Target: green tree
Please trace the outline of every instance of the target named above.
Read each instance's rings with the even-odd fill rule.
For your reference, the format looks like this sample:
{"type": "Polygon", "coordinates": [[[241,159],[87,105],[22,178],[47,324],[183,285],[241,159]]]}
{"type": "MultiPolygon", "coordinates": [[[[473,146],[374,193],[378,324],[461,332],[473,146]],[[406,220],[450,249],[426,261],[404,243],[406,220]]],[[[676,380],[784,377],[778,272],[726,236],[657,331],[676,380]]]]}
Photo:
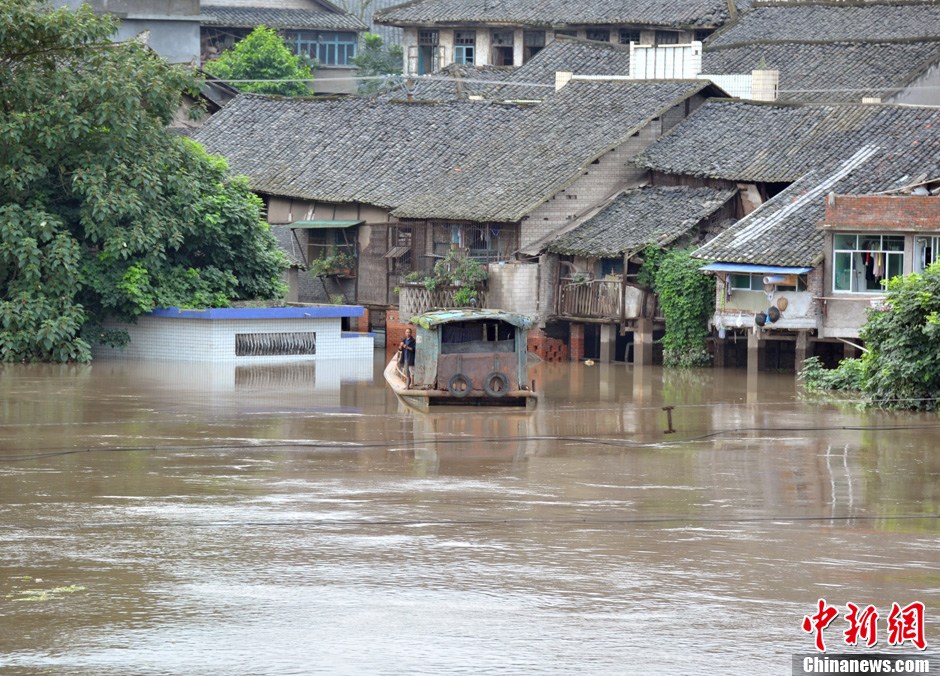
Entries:
{"type": "MultiPolygon", "coordinates": [[[[401,75],[403,66],[403,48],[399,45],[393,45],[386,48],[380,35],[369,33],[364,33],[360,53],[351,60],[358,68],[358,76],[363,77],[370,77],[388,75],[401,75]]],[[[367,95],[378,91],[383,81],[377,80],[359,80],[358,90],[360,94],[367,95]]]]}
{"type": "Polygon", "coordinates": [[[254,82],[233,82],[234,86],[242,91],[263,94],[287,96],[298,96],[311,95],[313,91],[309,85],[313,78],[309,64],[304,63],[301,57],[293,54],[275,30],[264,26],[258,26],[249,35],[221,54],[218,58],[206,63],[204,67],[205,71],[223,80],[258,80],[254,82]]]}
{"type": "Polygon", "coordinates": [[[873,404],[890,408],[933,410],[940,408],[940,326],[940,263],[935,263],[922,273],[892,278],[885,283],[887,291],[883,309],[875,308],[869,310],[867,320],[860,333],[869,351],[862,356],[862,388],[873,404]]]}
{"type": "Polygon", "coordinates": [[[115,338],[100,331],[101,322],[108,317],[130,319],[159,305],[199,306],[227,304],[232,299],[280,296],[284,259],[268,227],[260,218],[260,200],[249,191],[245,179],[229,179],[224,161],[207,155],[199,146],[166,130],[184,91],[198,91],[198,83],[186,69],[172,67],[137,42],[113,45],[109,39],[116,27],[113,19],[95,16],[91,9],[54,9],[39,0],[5,0],[0,5],[0,203],[0,361],[88,361],[90,340],[115,338]]]}
{"type": "MultiPolygon", "coordinates": [[[[662,252],[646,249],[645,258],[655,263],[655,287],[666,322],[666,330],[663,340],[663,360],[665,366],[686,367],[706,366],[710,363],[707,347],[707,323],[714,310],[715,287],[713,279],[701,273],[700,268],[703,263],[691,257],[691,250],[674,250],[662,252]]],[[[649,279],[649,271],[644,276],[649,279]]]]}
{"type": "Polygon", "coordinates": [[[886,282],[887,292],[881,307],[868,309],[867,320],[860,333],[868,351],[859,359],[843,359],[836,369],[825,370],[817,358],[810,358],[799,376],[808,390],[860,390],[869,404],[887,408],[922,410],[940,410],[940,362],[936,359],[940,351],[940,263],[935,263],[922,273],[892,278],[886,282]]]}

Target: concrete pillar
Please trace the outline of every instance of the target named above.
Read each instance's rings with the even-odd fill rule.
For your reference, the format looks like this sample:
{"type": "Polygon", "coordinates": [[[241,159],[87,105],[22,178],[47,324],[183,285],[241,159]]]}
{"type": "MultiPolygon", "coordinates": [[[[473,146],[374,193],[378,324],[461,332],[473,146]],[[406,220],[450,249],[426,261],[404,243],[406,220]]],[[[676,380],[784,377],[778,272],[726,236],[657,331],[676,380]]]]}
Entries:
{"type": "Polygon", "coordinates": [[[746,379],[746,403],[750,405],[758,403],[759,385],[758,371],[749,369],[748,367],[746,379]]]}
{"type": "Polygon", "coordinates": [[[753,331],[749,331],[747,341],[747,366],[748,376],[752,373],[756,374],[759,369],[762,347],[759,335],[753,331]]]}
{"type": "Polygon", "coordinates": [[[645,403],[652,400],[652,368],[637,363],[633,368],[633,399],[635,403],[645,403]]]}
{"type": "Polygon", "coordinates": [[[618,394],[615,384],[615,380],[616,376],[614,372],[615,367],[609,363],[601,363],[595,367],[600,370],[599,379],[599,395],[601,401],[617,400],[618,394]]]}
{"type": "Polygon", "coordinates": [[[579,323],[571,323],[569,331],[569,350],[570,360],[576,362],[580,361],[584,355],[584,325],[579,323]]]}
{"type": "Polygon", "coordinates": [[[616,345],[616,326],[611,324],[603,324],[600,328],[600,348],[599,361],[602,363],[610,363],[614,361],[616,345]]]}
{"type": "Polygon", "coordinates": [[[809,351],[810,346],[809,335],[808,331],[798,331],[795,348],[795,371],[797,374],[802,370],[809,351]]]}
{"type": "Polygon", "coordinates": [[[634,330],[634,364],[649,365],[653,364],[653,323],[652,319],[642,318],[637,320],[636,326],[634,330]]]}

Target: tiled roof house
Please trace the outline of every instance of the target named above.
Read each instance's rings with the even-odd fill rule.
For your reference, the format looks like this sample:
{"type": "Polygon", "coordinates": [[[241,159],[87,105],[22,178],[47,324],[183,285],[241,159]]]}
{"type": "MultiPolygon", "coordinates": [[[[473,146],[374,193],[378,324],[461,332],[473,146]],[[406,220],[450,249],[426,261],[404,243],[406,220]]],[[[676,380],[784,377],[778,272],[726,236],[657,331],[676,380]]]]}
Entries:
{"type": "Polygon", "coordinates": [[[884,102],[920,104],[940,104],[940,2],[929,0],[906,2],[789,2],[785,0],[764,0],[740,15],[738,19],[715,32],[706,42],[703,57],[704,73],[748,73],[759,67],[779,71],[779,100],[805,102],[848,101],[861,102],[863,98],[878,99],[884,102]]]}
{"type": "Polygon", "coordinates": [[[352,14],[326,0],[284,0],[275,4],[258,0],[202,0],[201,50],[203,63],[227,49],[261,25],[276,29],[296,54],[304,54],[317,61],[317,67],[314,72],[315,89],[318,94],[352,93],[356,91],[355,82],[349,78],[355,75],[355,67],[349,60],[357,54],[359,34],[367,29],[366,25],[352,14]]]}
{"type": "MultiPolygon", "coordinates": [[[[711,96],[723,93],[705,81],[574,80],[541,104],[519,105],[455,101],[441,103],[359,99],[341,100],[288,100],[242,95],[210,120],[195,136],[212,152],[226,156],[235,172],[248,175],[253,189],[266,197],[270,223],[287,225],[296,235],[321,235],[327,227],[337,243],[354,229],[359,259],[356,299],[377,310],[397,301],[394,288],[408,270],[425,269],[455,246],[482,260],[511,262],[522,248],[575,223],[625,188],[641,185],[646,174],[628,161],[711,96]]],[[[541,287],[536,265],[491,266],[492,306],[548,317],[553,289],[546,279],[541,287]],[[500,274],[514,277],[500,283],[500,274]]],[[[322,241],[306,243],[312,255],[322,241]]]]}
{"type": "Polygon", "coordinates": [[[703,38],[728,21],[737,11],[737,7],[722,0],[651,0],[647,2],[611,2],[598,0],[575,3],[559,0],[494,0],[486,2],[467,2],[463,0],[414,0],[375,13],[375,22],[402,27],[405,52],[405,73],[424,74],[433,72],[451,63],[485,65],[521,66],[560,35],[564,35],[613,44],[675,44],[703,38]]]}
{"type": "Polygon", "coordinates": [[[924,107],[847,104],[813,105],[776,105],[712,100],[672,133],[651,146],[638,161],[653,172],[654,183],[697,180],[710,186],[735,186],[760,205],[694,253],[717,278],[718,309],[712,323],[723,330],[752,329],[761,316],[771,314],[769,305],[776,306],[781,318],[748,335],[758,360],[760,339],[777,339],[800,348],[790,354],[796,364],[812,350],[814,340],[855,338],[864,319],[864,309],[882,292],[879,282],[890,270],[885,266],[878,280],[849,279],[859,267],[852,261],[887,256],[895,264],[890,273],[914,271],[918,233],[901,221],[879,232],[847,233],[845,241],[820,227],[830,195],[872,195],[903,191],[940,176],[940,109],[924,107]]]}
{"type": "MultiPolygon", "coordinates": [[[[629,45],[605,43],[560,35],[519,68],[501,66],[472,66],[451,64],[432,74],[408,79],[414,98],[430,100],[444,100],[454,98],[481,98],[493,101],[509,101],[518,102],[542,100],[555,93],[556,73],[561,71],[599,76],[627,76],[630,72],[630,54],[629,45]]],[[[393,96],[401,96],[406,89],[396,86],[388,92],[393,96]]]]}

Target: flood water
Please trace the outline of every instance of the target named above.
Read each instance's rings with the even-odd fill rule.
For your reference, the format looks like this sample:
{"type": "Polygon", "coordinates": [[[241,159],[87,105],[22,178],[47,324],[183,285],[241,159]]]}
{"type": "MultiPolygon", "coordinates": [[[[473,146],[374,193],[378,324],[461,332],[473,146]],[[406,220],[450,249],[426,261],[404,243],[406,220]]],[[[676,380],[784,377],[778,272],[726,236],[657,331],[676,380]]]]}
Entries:
{"type": "MultiPolygon", "coordinates": [[[[792,375],[728,370],[674,372],[628,365],[539,364],[534,374],[542,398],[534,413],[456,407],[422,415],[402,409],[381,378],[382,359],[372,364],[299,364],[247,367],[104,361],[89,366],[5,365],[0,374],[0,673],[285,674],[322,673],[789,674],[791,654],[813,652],[813,637],[800,627],[822,597],[843,612],[847,602],[877,606],[881,619],[878,649],[887,648],[886,617],[893,603],[924,602],[928,653],[940,643],[940,421],[936,415],[861,411],[849,404],[825,404],[803,399],[792,375]]],[[[824,633],[831,652],[845,652],[842,616],[824,633]]]]}

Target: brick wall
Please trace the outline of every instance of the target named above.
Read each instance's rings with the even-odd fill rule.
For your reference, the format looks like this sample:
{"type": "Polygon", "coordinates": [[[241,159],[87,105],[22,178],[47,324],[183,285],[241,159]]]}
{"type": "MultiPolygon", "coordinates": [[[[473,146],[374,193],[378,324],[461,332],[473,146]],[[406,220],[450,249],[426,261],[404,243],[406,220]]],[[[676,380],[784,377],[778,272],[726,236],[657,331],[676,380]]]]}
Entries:
{"type": "Polygon", "coordinates": [[[838,195],[827,199],[823,228],[923,231],[933,231],[940,230],[940,197],[907,195],[903,196],[860,196],[838,195]]]}
{"type": "Polygon", "coordinates": [[[580,361],[584,355],[584,324],[572,323],[570,326],[569,351],[571,361],[580,361]]]}
{"type": "Polygon", "coordinates": [[[386,313],[386,360],[391,359],[392,355],[396,352],[399,344],[404,339],[405,329],[410,327],[414,330],[414,326],[407,323],[407,320],[403,322],[397,309],[389,309],[386,313]]]}
{"type": "Polygon", "coordinates": [[[527,347],[528,351],[534,353],[544,361],[553,362],[560,362],[567,361],[569,355],[567,346],[563,340],[547,336],[541,329],[534,328],[529,331],[527,338],[527,347]]]}

